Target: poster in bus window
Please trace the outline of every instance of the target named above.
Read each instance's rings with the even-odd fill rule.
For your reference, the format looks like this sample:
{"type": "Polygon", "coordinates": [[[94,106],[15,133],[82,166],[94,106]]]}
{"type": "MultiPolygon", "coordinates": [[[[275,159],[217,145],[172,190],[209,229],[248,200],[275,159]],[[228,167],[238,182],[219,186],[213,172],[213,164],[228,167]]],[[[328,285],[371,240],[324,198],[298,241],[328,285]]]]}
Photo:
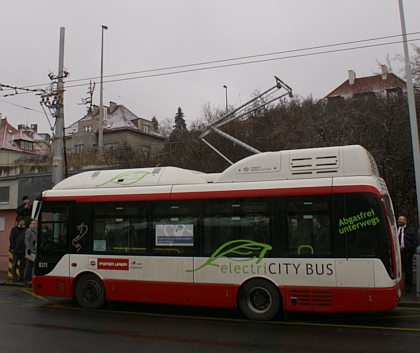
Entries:
{"type": "Polygon", "coordinates": [[[156,246],[193,246],[193,224],[156,224],[156,246]]]}

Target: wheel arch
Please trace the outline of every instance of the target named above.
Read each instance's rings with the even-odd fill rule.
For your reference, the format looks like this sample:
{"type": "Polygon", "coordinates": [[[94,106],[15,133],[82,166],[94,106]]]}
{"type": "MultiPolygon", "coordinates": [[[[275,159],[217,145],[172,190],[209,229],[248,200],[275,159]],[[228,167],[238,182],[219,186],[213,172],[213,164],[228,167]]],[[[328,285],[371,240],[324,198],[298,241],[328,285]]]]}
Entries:
{"type": "Polygon", "coordinates": [[[278,292],[280,301],[280,305],[279,310],[284,310],[285,309],[284,298],[285,295],[283,287],[279,287],[271,278],[262,276],[257,276],[259,277],[252,277],[248,278],[242,282],[239,286],[236,291],[235,300],[235,306],[238,310],[239,308],[239,298],[241,293],[241,289],[247,284],[255,280],[263,280],[269,283],[274,286],[274,287],[278,292]]]}
{"type": "Polygon", "coordinates": [[[102,276],[101,276],[97,273],[89,270],[85,270],[80,272],[73,278],[71,291],[73,299],[77,298],[75,296],[76,287],[79,280],[85,275],[86,275],[90,274],[95,276],[101,281],[104,286],[105,294],[106,299],[107,297],[107,287],[102,276]]]}

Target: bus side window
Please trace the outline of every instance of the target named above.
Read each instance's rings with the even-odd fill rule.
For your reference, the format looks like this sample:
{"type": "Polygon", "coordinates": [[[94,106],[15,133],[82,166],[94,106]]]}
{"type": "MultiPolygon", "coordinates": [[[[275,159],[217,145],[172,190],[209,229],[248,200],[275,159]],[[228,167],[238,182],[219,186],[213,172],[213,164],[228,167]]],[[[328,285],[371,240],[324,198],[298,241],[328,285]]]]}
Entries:
{"type": "Polygon", "coordinates": [[[161,218],[153,220],[153,242],[152,251],[153,255],[172,256],[191,256],[195,253],[197,244],[198,218],[192,217],[186,217],[182,218],[178,217],[172,217],[170,218],[161,218]],[[175,233],[182,232],[178,235],[175,233]]]}
{"type": "Polygon", "coordinates": [[[290,255],[313,255],[313,249],[309,235],[310,229],[308,221],[303,219],[302,215],[290,215],[286,217],[288,222],[287,227],[287,231],[288,251],[290,255]]]}
{"type": "MultiPolygon", "coordinates": [[[[392,262],[390,260],[390,253],[391,249],[390,236],[387,225],[388,224],[380,197],[374,194],[363,193],[335,195],[335,203],[337,206],[335,210],[336,218],[335,224],[337,235],[336,240],[340,241],[341,247],[348,252],[341,254],[350,258],[367,258],[376,257],[380,259],[390,275],[393,276],[392,262]]],[[[388,216],[392,217],[392,206],[388,205],[387,209],[389,213],[388,216]]]]}
{"type": "MultiPolygon", "coordinates": [[[[223,199],[207,200],[203,204],[204,217],[203,218],[203,248],[202,255],[209,256],[222,247],[233,247],[239,244],[252,242],[270,245],[272,244],[271,227],[272,223],[271,219],[270,202],[265,199],[256,198],[238,199],[233,198],[231,199],[223,199]]],[[[251,254],[258,256],[258,250],[254,250],[251,254]]],[[[255,249],[259,249],[262,245],[255,244],[255,249]]],[[[239,252],[235,255],[239,257],[245,256],[239,252]]],[[[270,251],[266,255],[267,258],[273,255],[270,251]]]]}
{"type": "Polygon", "coordinates": [[[349,257],[374,257],[376,250],[376,245],[374,240],[370,233],[366,231],[357,231],[356,233],[348,236],[349,257]]]}
{"type": "Polygon", "coordinates": [[[313,230],[311,234],[311,239],[314,249],[314,254],[331,254],[331,237],[329,221],[329,217],[321,216],[317,216],[315,215],[312,220],[313,226],[313,230]]]}
{"type": "Polygon", "coordinates": [[[322,257],[331,256],[333,247],[333,242],[331,229],[332,215],[333,208],[331,195],[307,195],[303,196],[292,196],[284,198],[285,220],[284,230],[287,235],[286,240],[287,252],[290,256],[305,257],[322,257]]]}
{"type": "Polygon", "coordinates": [[[93,247],[94,251],[109,253],[146,253],[148,245],[147,232],[147,221],[139,222],[139,220],[132,219],[124,222],[115,222],[114,218],[110,219],[99,219],[95,221],[94,232],[93,247]]]}

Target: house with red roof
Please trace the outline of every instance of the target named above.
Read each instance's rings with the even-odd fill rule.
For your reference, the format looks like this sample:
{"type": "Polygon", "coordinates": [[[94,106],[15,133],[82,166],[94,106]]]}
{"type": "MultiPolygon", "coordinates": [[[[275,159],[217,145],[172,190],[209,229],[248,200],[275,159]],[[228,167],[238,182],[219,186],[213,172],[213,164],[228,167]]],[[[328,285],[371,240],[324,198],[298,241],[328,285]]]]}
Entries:
{"type": "Polygon", "coordinates": [[[349,70],[348,73],[349,78],[323,98],[329,102],[333,102],[351,98],[361,98],[365,99],[369,97],[374,97],[379,95],[385,97],[390,101],[403,94],[407,83],[394,74],[389,72],[386,65],[381,65],[381,74],[372,76],[357,78],[356,74],[353,70],[349,70]]]}
{"type": "Polygon", "coordinates": [[[20,124],[17,129],[9,123],[6,118],[1,118],[0,114],[0,176],[5,176],[28,173],[36,173],[42,171],[46,171],[50,164],[48,160],[50,152],[49,141],[45,140],[46,137],[41,136],[37,134],[37,126],[28,127],[20,124]]]}

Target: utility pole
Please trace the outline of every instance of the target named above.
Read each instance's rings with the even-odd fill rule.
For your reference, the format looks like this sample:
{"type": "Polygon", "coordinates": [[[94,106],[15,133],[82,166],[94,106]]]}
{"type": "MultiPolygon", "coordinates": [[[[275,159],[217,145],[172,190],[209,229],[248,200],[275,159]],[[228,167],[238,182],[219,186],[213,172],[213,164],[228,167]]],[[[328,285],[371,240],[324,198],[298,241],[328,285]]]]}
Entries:
{"type": "Polygon", "coordinates": [[[57,86],[55,98],[55,119],[56,117],[55,131],[53,143],[53,148],[54,154],[53,159],[52,182],[53,187],[63,180],[64,161],[63,156],[63,149],[64,145],[63,140],[64,118],[64,77],[68,75],[64,71],[64,50],[65,28],[61,26],[60,31],[60,38],[59,61],[57,80],[57,86]]]}
{"type": "Polygon", "coordinates": [[[399,7],[403,41],[404,49],[405,64],[406,80],[409,112],[411,132],[412,140],[412,144],[414,163],[415,180],[417,196],[417,208],[418,220],[420,223],[420,151],[418,131],[417,117],[415,104],[414,93],[412,78],[411,65],[409,60],[409,56],[405,23],[403,5],[402,0],[399,0],[399,7]]]}

